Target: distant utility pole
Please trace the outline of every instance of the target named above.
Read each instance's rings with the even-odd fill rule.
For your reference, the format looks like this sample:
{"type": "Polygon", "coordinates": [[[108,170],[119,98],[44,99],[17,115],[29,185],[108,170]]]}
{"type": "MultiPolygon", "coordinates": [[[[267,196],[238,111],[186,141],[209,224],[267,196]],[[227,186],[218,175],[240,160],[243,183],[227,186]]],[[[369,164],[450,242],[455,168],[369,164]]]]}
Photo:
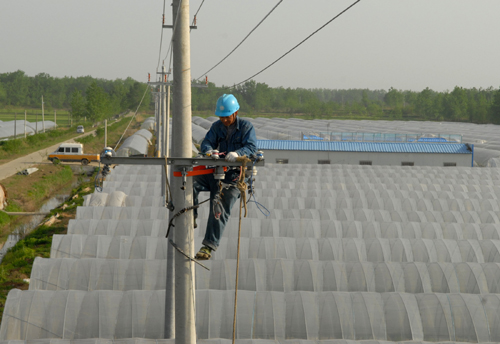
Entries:
{"type": "MultiPolygon", "coordinates": [[[[192,156],[191,95],[190,41],[189,0],[173,0],[173,16],[177,21],[172,24],[175,28],[173,39],[173,68],[174,102],[172,130],[172,156],[188,158],[192,156]]],[[[175,251],[175,344],[196,344],[195,313],[195,270],[193,262],[175,251]]],[[[190,256],[194,257],[194,240],[193,217],[192,212],[187,212],[175,218],[174,241],[180,249],[190,256]]],[[[193,205],[192,178],[188,178],[184,190],[181,189],[182,183],[182,178],[171,178],[172,196],[175,207],[174,213],[193,205]]]]}
{"type": "MultiPolygon", "coordinates": [[[[161,136],[162,134],[162,146],[161,148],[162,156],[168,156],[168,154],[166,150],[167,143],[166,143],[168,138],[167,136],[168,134],[167,130],[168,126],[167,120],[167,109],[166,107],[167,101],[166,99],[168,96],[166,92],[167,90],[167,86],[163,84],[162,89],[162,99],[161,97],[163,113],[162,114],[162,123],[163,123],[161,136]]],[[[166,74],[166,67],[162,65],[162,72],[166,74]]],[[[165,81],[165,76],[164,79],[165,81]]]]}
{"type": "Polygon", "coordinates": [[[14,139],[18,138],[17,137],[17,112],[15,112],[14,128],[14,139]]]}
{"type": "Polygon", "coordinates": [[[24,126],[24,134],[25,140],[27,136],[26,131],[26,123],[27,115],[27,111],[25,110],[24,126]]]}
{"type": "Polygon", "coordinates": [[[156,154],[155,156],[159,157],[159,142],[158,138],[159,114],[159,97],[157,92],[154,92],[155,108],[155,129],[154,127],[156,134],[156,141],[155,146],[156,154]]]}
{"type": "Polygon", "coordinates": [[[107,146],[107,119],[105,119],[104,130],[104,148],[108,147],[107,146]]]}
{"type": "MultiPolygon", "coordinates": [[[[166,121],[166,132],[164,146],[165,147],[164,151],[164,155],[168,157],[170,157],[170,85],[171,84],[167,85],[167,92],[166,121]]],[[[168,173],[168,165],[167,167],[167,175],[168,173]]]]}
{"type": "Polygon", "coordinates": [[[54,118],[55,128],[57,128],[57,123],[56,114],[56,110],[54,110],[54,118]]]}
{"type": "Polygon", "coordinates": [[[45,129],[44,114],[44,107],[43,94],[42,96],[42,123],[43,133],[45,133],[45,129]]]}
{"type": "Polygon", "coordinates": [[[38,113],[36,113],[36,134],[38,134],[38,113]]]}
{"type": "Polygon", "coordinates": [[[163,109],[164,102],[162,101],[163,95],[163,87],[160,82],[163,82],[163,78],[160,78],[159,92],[159,96],[158,100],[159,102],[158,107],[159,109],[157,126],[156,134],[157,132],[158,150],[158,156],[162,157],[162,143],[163,139],[162,135],[163,119],[164,107],[163,109]]]}

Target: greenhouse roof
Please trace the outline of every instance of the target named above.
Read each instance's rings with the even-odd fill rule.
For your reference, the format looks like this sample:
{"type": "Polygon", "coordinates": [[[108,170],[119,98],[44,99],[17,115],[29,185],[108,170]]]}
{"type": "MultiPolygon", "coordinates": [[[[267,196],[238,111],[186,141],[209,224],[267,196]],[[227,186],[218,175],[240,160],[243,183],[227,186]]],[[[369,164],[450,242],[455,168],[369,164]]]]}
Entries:
{"type": "Polygon", "coordinates": [[[472,154],[472,150],[469,145],[465,144],[435,143],[397,143],[343,142],[292,141],[288,140],[258,140],[257,145],[259,150],[286,150],[309,151],[353,152],[366,152],[389,153],[435,153],[458,154],[472,154]]]}
{"type": "MultiPolygon", "coordinates": [[[[236,336],[238,344],[383,344],[468,342],[473,343],[500,343],[500,169],[463,167],[323,165],[267,164],[260,169],[253,185],[257,203],[249,203],[247,216],[241,221],[241,229],[236,336]],[[261,213],[265,206],[271,214],[261,213]]],[[[165,238],[170,215],[161,195],[162,166],[119,165],[112,169],[101,192],[86,196],[74,219],[69,222],[67,234],[53,236],[50,258],[35,258],[28,290],[12,290],[7,299],[0,329],[0,344],[174,344],[175,340],[165,330],[165,288],[171,288],[167,265],[172,247],[165,238]]],[[[196,265],[196,339],[199,344],[230,344],[232,337],[239,216],[236,205],[222,236],[219,248],[205,264],[210,271],[196,265]]],[[[354,150],[377,148],[392,152],[398,147],[425,148],[424,153],[472,153],[467,145],[431,143],[420,144],[277,141],[258,141],[260,150],[280,143],[283,147],[306,146],[327,148],[333,146],[354,150]]],[[[201,247],[211,209],[205,204],[198,211],[198,225],[193,234],[195,249],[201,247]]],[[[218,118],[212,117],[206,120],[196,119],[199,139],[210,121],[218,118]]],[[[256,133],[273,139],[281,134],[265,130],[256,133]]],[[[277,121],[255,119],[256,124],[277,121]]],[[[201,193],[200,202],[207,198],[209,193],[201,193]]],[[[357,121],[351,125],[357,129],[363,122],[357,121]]],[[[381,122],[380,127],[398,124],[381,122]]]]}

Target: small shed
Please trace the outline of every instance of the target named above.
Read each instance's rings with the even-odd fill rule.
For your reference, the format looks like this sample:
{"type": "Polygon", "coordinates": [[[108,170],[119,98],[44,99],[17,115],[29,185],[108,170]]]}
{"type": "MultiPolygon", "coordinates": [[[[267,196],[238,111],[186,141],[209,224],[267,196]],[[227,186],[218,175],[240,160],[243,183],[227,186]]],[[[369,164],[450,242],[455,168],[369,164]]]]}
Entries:
{"type": "Polygon", "coordinates": [[[264,151],[264,155],[268,163],[297,164],[333,164],[368,165],[415,166],[473,166],[473,145],[469,144],[445,143],[423,143],[419,142],[409,143],[336,142],[326,141],[299,141],[277,140],[257,140],[258,149],[264,151]]]}

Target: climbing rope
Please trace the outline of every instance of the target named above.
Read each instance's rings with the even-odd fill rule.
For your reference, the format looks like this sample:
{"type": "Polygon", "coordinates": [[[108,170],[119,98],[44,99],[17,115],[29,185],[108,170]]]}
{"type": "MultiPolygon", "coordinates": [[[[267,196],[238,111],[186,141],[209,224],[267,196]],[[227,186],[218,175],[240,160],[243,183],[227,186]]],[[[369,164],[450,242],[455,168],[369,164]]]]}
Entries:
{"type": "MultiPolygon", "coordinates": [[[[245,174],[247,167],[246,168],[247,163],[253,162],[245,156],[236,158],[237,161],[242,163],[239,179],[236,186],[240,192],[239,222],[238,227],[237,256],[235,290],[234,314],[233,321],[233,338],[232,343],[235,344],[236,330],[237,302],[238,291],[239,273],[240,248],[241,236],[242,209],[245,209],[244,217],[247,217],[247,207],[246,194],[248,187],[245,181],[245,174]]],[[[185,208],[180,211],[173,216],[170,221],[166,236],[168,238],[171,229],[174,225],[173,222],[175,218],[188,211],[197,208],[202,204],[209,200],[207,200],[197,205],[185,208]]],[[[170,244],[180,253],[190,260],[202,266],[207,270],[209,269],[185,253],[171,240],[169,240],[170,244]]]]}
{"type": "Polygon", "coordinates": [[[245,213],[244,217],[248,216],[247,215],[247,208],[246,195],[247,185],[245,181],[246,164],[252,161],[245,156],[237,157],[237,161],[242,163],[239,181],[238,179],[237,187],[240,191],[241,195],[240,199],[239,218],[238,240],[237,243],[237,259],[236,270],[235,293],[234,311],[233,324],[233,336],[232,343],[235,344],[236,328],[237,304],[238,285],[239,277],[239,269],[240,249],[241,229],[242,213],[242,209],[245,208],[245,213]]]}

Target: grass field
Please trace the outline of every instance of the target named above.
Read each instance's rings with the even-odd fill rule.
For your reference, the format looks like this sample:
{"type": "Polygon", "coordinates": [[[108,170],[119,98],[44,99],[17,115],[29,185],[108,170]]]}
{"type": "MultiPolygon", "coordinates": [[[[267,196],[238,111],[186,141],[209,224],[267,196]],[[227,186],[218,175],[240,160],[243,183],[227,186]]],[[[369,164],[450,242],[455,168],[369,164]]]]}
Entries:
{"type": "Polygon", "coordinates": [[[69,200],[64,203],[67,207],[59,207],[51,211],[51,214],[59,214],[56,222],[51,226],[42,225],[35,229],[8,251],[0,265],[0,317],[1,319],[8,292],[14,288],[28,290],[29,284],[23,280],[30,277],[34,259],[37,257],[49,258],[53,234],[65,234],[67,231],[67,226],[70,219],[74,219],[76,214],[76,207],[83,204],[83,196],[94,191],[93,181],[80,184],[77,188],[72,190],[70,196],[69,200]]]}
{"type": "MultiPolygon", "coordinates": [[[[70,113],[66,110],[56,110],[56,115],[54,118],[54,110],[50,111],[44,111],[44,116],[46,121],[52,121],[56,120],[57,125],[62,126],[70,126],[70,113]]],[[[0,109],[0,120],[5,122],[6,121],[11,121],[16,119],[19,120],[24,120],[25,115],[24,110],[6,109],[0,109]]],[[[26,109],[26,121],[33,122],[42,121],[42,114],[41,109],[26,109]]]]}
{"type": "MultiPolygon", "coordinates": [[[[124,141],[124,140],[140,129],[141,124],[144,120],[144,116],[137,115],[125,133],[124,131],[130,121],[130,117],[127,117],[115,122],[108,122],[108,132],[107,145],[114,148],[123,134],[123,138],[120,142],[121,145],[124,141]]],[[[76,139],[76,141],[84,145],[84,152],[89,153],[100,153],[104,147],[104,131],[103,127],[99,127],[96,131],[96,136],[90,135],[80,139],[76,139]]]]}
{"type": "MultiPolygon", "coordinates": [[[[43,164],[35,166],[40,170],[28,176],[22,175],[14,175],[1,181],[6,190],[8,197],[8,202],[7,211],[18,212],[32,212],[36,211],[49,199],[60,193],[65,193],[65,189],[71,186],[77,179],[69,166],[56,165],[50,164],[43,164]]],[[[0,244],[4,242],[9,234],[19,225],[28,223],[31,219],[25,216],[10,216],[0,211],[0,244]]]]}

